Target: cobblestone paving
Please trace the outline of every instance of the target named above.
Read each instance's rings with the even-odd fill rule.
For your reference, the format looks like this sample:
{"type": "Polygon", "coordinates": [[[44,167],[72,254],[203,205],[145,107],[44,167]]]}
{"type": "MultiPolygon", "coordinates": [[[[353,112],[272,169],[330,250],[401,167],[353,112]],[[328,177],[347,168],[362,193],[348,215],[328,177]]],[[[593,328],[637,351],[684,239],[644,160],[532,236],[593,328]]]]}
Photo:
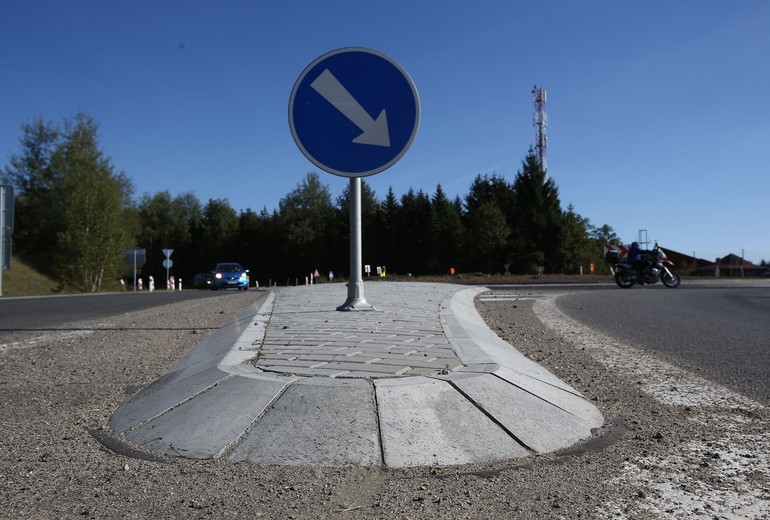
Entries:
{"type": "Polygon", "coordinates": [[[346,300],[347,288],[341,283],[330,292],[328,287],[310,286],[277,289],[275,304],[265,337],[257,367],[265,371],[302,376],[324,376],[342,378],[365,378],[432,375],[461,368],[462,364],[444,335],[439,317],[442,301],[456,291],[456,287],[444,284],[411,284],[398,293],[397,300],[378,289],[379,283],[366,283],[365,298],[376,310],[340,312],[335,309],[346,300]]]}

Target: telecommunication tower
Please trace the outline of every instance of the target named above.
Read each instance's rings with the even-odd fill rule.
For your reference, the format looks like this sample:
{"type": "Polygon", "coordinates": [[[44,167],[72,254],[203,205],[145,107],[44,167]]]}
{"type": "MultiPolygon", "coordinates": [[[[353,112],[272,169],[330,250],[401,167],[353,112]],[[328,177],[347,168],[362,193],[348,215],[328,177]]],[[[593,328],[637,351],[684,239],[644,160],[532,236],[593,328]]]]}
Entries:
{"type": "Polygon", "coordinates": [[[546,132],[548,120],[545,108],[547,97],[546,89],[535,86],[532,92],[534,99],[535,110],[533,118],[533,124],[536,128],[536,142],[535,146],[536,155],[544,172],[547,172],[546,154],[547,150],[547,137],[546,132]]]}

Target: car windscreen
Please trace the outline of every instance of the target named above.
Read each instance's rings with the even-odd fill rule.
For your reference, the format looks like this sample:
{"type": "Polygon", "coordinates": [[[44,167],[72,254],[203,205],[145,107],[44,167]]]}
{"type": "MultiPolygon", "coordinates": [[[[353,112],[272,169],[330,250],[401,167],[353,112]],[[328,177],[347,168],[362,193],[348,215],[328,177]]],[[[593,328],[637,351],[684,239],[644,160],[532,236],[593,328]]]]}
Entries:
{"type": "Polygon", "coordinates": [[[216,271],[223,272],[242,272],[243,268],[238,264],[220,264],[216,266],[216,271]]]}

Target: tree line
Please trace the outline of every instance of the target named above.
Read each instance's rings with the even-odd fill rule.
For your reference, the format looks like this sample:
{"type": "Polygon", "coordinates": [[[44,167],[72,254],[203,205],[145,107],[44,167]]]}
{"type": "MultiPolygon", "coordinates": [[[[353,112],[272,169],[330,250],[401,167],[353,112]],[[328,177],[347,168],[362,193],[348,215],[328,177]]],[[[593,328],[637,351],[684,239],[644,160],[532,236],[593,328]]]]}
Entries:
{"type": "MultiPolygon", "coordinates": [[[[123,261],[126,249],[146,249],[146,261],[140,275],[165,281],[164,249],[173,249],[171,274],[189,282],[195,273],[207,271],[218,261],[240,261],[262,285],[292,283],[316,270],[346,278],[349,267],[349,189],[334,198],[317,173],[310,172],[270,211],[234,210],[227,199],[210,199],[203,204],[191,191],[174,197],[167,191],[134,197],[134,186],[125,173],[116,171],[98,144],[98,125],[90,115],[81,112],[59,125],[39,119],[23,124],[19,150],[2,170],[2,181],[15,186],[16,210],[13,253],[70,289],[91,292],[116,289],[119,278],[131,278],[132,268],[123,261]]],[[[602,261],[602,244],[619,242],[610,225],[594,226],[571,207],[562,210],[557,187],[530,149],[512,182],[497,174],[477,174],[464,198],[448,198],[439,184],[431,194],[413,188],[399,197],[390,189],[381,200],[364,180],[362,188],[363,261],[372,266],[384,266],[389,274],[431,275],[468,272],[527,274],[541,270],[547,273],[577,273],[594,264],[598,270],[607,270],[602,261]]]]}

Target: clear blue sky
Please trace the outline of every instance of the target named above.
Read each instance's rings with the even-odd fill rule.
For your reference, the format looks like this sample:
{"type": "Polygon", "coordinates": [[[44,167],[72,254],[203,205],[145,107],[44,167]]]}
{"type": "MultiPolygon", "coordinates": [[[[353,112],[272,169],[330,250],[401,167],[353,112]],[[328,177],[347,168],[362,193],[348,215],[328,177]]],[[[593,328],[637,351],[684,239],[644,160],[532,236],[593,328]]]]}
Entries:
{"type": "MultiPolygon", "coordinates": [[[[307,65],[326,52],[346,46],[370,47],[391,56],[409,72],[420,94],[422,115],[419,133],[407,154],[392,168],[366,179],[381,200],[391,185],[399,197],[411,187],[432,194],[439,183],[450,197],[465,195],[476,174],[498,174],[512,181],[534,139],[532,87],[537,85],[548,89],[548,172],[558,186],[563,207],[571,205],[595,225],[609,224],[626,243],[636,239],[641,228],[665,247],[710,259],[733,252],[755,262],[770,260],[770,3],[762,0],[545,1],[404,1],[370,2],[358,0],[272,2],[189,0],[162,1],[4,0],[0,4],[0,165],[19,150],[20,125],[40,115],[56,124],[82,110],[92,115],[100,125],[100,144],[116,168],[133,180],[138,196],[168,190],[174,195],[191,191],[204,203],[211,198],[227,198],[235,210],[273,208],[315,167],[299,151],[288,128],[288,100],[295,81],[307,65]]],[[[349,180],[318,171],[336,199],[349,180]]]]}

